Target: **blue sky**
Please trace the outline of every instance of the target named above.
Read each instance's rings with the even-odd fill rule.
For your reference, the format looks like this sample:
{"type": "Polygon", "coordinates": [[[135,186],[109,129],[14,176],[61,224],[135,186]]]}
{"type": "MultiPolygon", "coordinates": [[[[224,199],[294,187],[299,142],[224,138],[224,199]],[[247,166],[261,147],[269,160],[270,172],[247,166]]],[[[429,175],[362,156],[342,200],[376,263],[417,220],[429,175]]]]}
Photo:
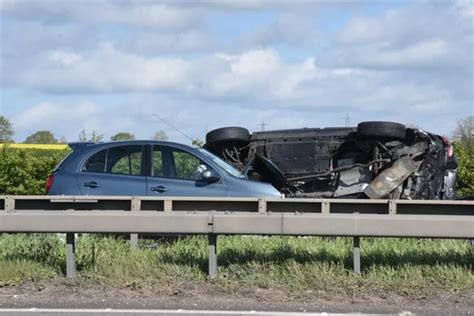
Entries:
{"type": "Polygon", "coordinates": [[[172,140],[186,142],[188,140],[152,115],[156,114],[191,136],[204,139],[206,131],[223,126],[243,126],[256,131],[263,120],[269,129],[308,127],[343,126],[348,115],[352,124],[366,120],[387,120],[416,125],[439,134],[450,134],[457,120],[473,114],[474,86],[474,9],[472,1],[306,1],[222,1],[214,0],[192,1],[111,1],[1,0],[0,5],[0,114],[9,118],[14,124],[16,141],[22,141],[33,132],[46,129],[71,141],[75,140],[82,129],[95,130],[107,139],[116,132],[129,131],[141,139],[149,138],[158,130],[165,130],[172,140]]]}

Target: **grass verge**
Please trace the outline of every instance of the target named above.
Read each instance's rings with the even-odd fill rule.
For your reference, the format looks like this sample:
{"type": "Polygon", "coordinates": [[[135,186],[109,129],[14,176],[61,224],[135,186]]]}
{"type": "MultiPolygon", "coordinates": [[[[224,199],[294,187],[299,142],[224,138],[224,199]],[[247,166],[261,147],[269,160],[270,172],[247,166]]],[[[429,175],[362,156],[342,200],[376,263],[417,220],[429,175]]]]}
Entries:
{"type": "MultiPolygon", "coordinates": [[[[232,291],[244,287],[277,288],[292,293],[314,291],[351,294],[364,292],[369,289],[411,296],[426,296],[439,290],[443,290],[458,293],[472,292],[474,288],[474,250],[468,241],[457,240],[381,239],[361,238],[362,276],[351,273],[352,259],[352,242],[350,238],[339,238],[331,239],[316,237],[251,237],[247,236],[219,237],[218,243],[219,277],[215,280],[208,280],[206,276],[207,260],[207,239],[203,237],[189,237],[159,244],[150,240],[141,241],[140,249],[132,250],[126,240],[85,236],[78,239],[76,251],[76,259],[80,278],[97,281],[106,286],[161,289],[169,285],[189,282],[199,284],[211,283],[232,291]]],[[[65,264],[64,241],[57,235],[19,234],[15,235],[3,234],[0,238],[0,286],[17,285],[28,280],[38,282],[64,273],[65,264]]]]}

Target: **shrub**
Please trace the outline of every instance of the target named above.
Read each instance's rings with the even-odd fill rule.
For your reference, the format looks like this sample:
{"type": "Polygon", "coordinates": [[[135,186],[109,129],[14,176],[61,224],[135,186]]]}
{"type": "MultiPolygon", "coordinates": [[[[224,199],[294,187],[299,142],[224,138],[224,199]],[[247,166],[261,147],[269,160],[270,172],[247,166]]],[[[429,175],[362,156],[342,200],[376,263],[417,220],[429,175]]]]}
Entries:
{"type": "Polygon", "coordinates": [[[16,149],[6,146],[0,150],[0,194],[17,195],[40,195],[45,194],[45,184],[48,177],[55,167],[65,156],[70,151],[66,150],[49,150],[27,149],[16,149]]]}
{"type": "Polygon", "coordinates": [[[462,142],[455,142],[454,145],[457,160],[459,164],[457,185],[458,191],[458,196],[474,196],[474,141],[470,141],[462,142]]]}

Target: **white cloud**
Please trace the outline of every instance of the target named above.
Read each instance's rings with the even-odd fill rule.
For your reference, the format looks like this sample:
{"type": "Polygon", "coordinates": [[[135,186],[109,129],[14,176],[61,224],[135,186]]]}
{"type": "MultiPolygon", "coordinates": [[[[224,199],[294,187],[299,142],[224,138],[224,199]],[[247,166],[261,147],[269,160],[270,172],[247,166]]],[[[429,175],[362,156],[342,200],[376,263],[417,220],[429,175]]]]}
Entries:
{"type": "MultiPolygon", "coordinates": [[[[418,77],[403,77],[373,70],[346,67],[336,68],[319,67],[315,58],[309,58],[300,62],[285,62],[279,53],[271,49],[250,50],[239,54],[227,54],[219,53],[202,59],[188,59],[165,57],[145,57],[123,52],[109,44],[104,44],[96,50],[83,54],[67,51],[52,51],[49,59],[42,64],[20,75],[18,85],[27,86],[35,90],[52,91],[57,93],[72,92],[92,93],[125,92],[167,93],[176,97],[185,97],[191,100],[212,100],[220,102],[258,103],[267,104],[281,108],[331,108],[335,110],[342,107],[354,108],[361,107],[368,111],[373,110],[392,109],[393,105],[408,107],[433,101],[447,105],[457,99],[447,87],[436,86],[435,82],[418,83],[418,77]]],[[[421,62],[418,58],[425,58],[430,51],[443,48],[442,43],[433,42],[421,45],[417,49],[390,55],[378,56],[386,59],[373,61],[397,64],[400,58],[415,64],[421,62]]]]}
{"type": "Polygon", "coordinates": [[[329,89],[328,83],[358,75],[362,72],[356,73],[346,68],[326,69],[317,67],[314,58],[309,58],[301,62],[288,63],[283,61],[279,53],[271,49],[259,49],[246,51],[239,54],[226,54],[220,53],[200,59],[189,59],[165,57],[146,57],[124,52],[109,44],[103,44],[96,50],[81,54],[68,50],[55,50],[48,55],[48,59],[18,75],[17,85],[27,86],[34,90],[51,91],[57,93],[79,92],[84,93],[133,92],[163,92],[186,96],[190,98],[222,100],[226,99],[272,101],[282,104],[286,102],[296,102],[300,104],[313,104],[312,97],[324,93],[323,89],[329,89]]]}
{"type": "Polygon", "coordinates": [[[188,27],[196,24],[199,20],[199,14],[198,10],[191,10],[185,7],[176,7],[171,5],[144,1],[129,2],[125,1],[108,1],[104,0],[84,1],[38,0],[30,0],[26,1],[18,0],[5,0],[1,2],[0,9],[2,15],[19,18],[32,19],[47,21],[64,21],[66,20],[87,23],[105,24],[108,23],[126,25],[134,27],[146,27],[170,29],[178,29],[188,27]]]}
{"type": "Polygon", "coordinates": [[[256,50],[252,51],[249,51],[239,55],[220,55],[220,57],[229,62],[232,72],[242,75],[247,76],[256,76],[268,74],[273,72],[281,66],[280,57],[275,51],[269,50],[256,50]]]}
{"type": "Polygon", "coordinates": [[[119,91],[123,92],[144,91],[154,92],[176,91],[180,93],[188,92],[192,94],[212,96],[213,93],[222,94],[244,86],[251,89],[254,84],[261,85],[267,83],[271,76],[276,75],[275,79],[280,80],[279,76],[284,69],[278,53],[272,50],[253,50],[236,55],[218,54],[200,59],[188,59],[169,57],[146,57],[121,51],[111,44],[102,44],[98,49],[82,53],[77,53],[70,50],[54,50],[48,54],[48,59],[18,75],[18,85],[26,85],[33,89],[60,92],[108,92],[119,91]],[[207,91],[201,88],[211,88],[207,91]],[[40,80],[47,77],[49,80],[40,80]]]}
{"type": "Polygon", "coordinates": [[[49,56],[50,60],[59,62],[60,63],[65,66],[69,66],[80,61],[82,58],[80,55],[75,53],[61,50],[58,50],[50,52],[49,56]]]}
{"type": "Polygon", "coordinates": [[[222,0],[211,0],[189,1],[182,1],[182,2],[171,0],[166,0],[163,2],[178,6],[189,6],[201,8],[221,10],[224,11],[236,11],[240,10],[244,11],[257,10],[282,10],[284,9],[289,10],[310,8],[319,6],[324,3],[318,3],[318,1],[300,1],[276,0],[244,0],[240,1],[222,0]]]}
{"type": "Polygon", "coordinates": [[[188,26],[196,21],[197,17],[195,12],[186,9],[151,3],[148,4],[132,6],[127,8],[122,8],[112,3],[114,2],[109,2],[102,7],[95,16],[97,21],[132,25],[130,26],[145,27],[170,28],[182,28],[188,26]]]}
{"type": "Polygon", "coordinates": [[[365,42],[369,42],[375,40],[379,40],[383,31],[382,28],[381,21],[374,18],[367,18],[358,17],[351,19],[347,25],[342,31],[339,36],[340,42],[347,44],[365,42]]]}
{"type": "Polygon", "coordinates": [[[457,0],[453,2],[456,9],[456,11],[460,12],[461,15],[467,18],[472,18],[474,15],[474,2],[471,0],[457,0]]]}
{"type": "Polygon", "coordinates": [[[135,53],[140,53],[148,55],[153,55],[167,53],[175,53],[187,52],[194,53],[204,51],[212,51],[216,46],[214,39],[208,34],[200,30],[184,30],[186,31],[172,32],[153,32],[143,31],[138,34],[134,34],[128,38],[120,41],[116,41],[115,44],[122,50],[135,53]]]}
{"type": "Polygon", "coordinates": [[[90,102],[83,102],[72,105],[68,105],[49,102],[43,102],[30,107],[24,112],[19,114],[12,119],[15,128],[32,133],[39,130],[52,130],[65,132],[69,128],[77,124],[87,126],[85,125],[92,124],[99,127],[98,122],[93,118],[103,112],[100,106],[90,102]]]}
{"type": "Polygon", "coordinates": [[[278,43],[283,43],[294,46],[310,47],[316,45],[319,38],[319,32],[315,26],[315,21],[314,12],[300,12],[302,11],[294,12],[281,12],[274,22],[260,30],[256,30],[239,41],[239,45],[245,45],[250,47],[271,45],[278,43]]]}
{"type": "Polygon", "coordinates": [[[364,54],[358,50],[352,51],[360,54],[353,56],[353,62],[363,67],[371,67],[375,68],[390,67],[396,68],[407,67],[405,68],[411,67],[416,69],[423,68],[435,68],[439,66],[444,68],[440,61],[446,62],[450,55],[450,49],[447,43],[440,38],[416,43],[408,47],[400,49],[393,49],[389,47],[381,47],[375,48],[373,54],[364,54]]]}
{"type": "Polygon", "coordinates": [[[26,70],[19,78],[18,84],[30,86],[31,88],[59,92],[73,92],[78,91],[87,92],[134,91],[163,89],[163,90],[176,88],[185,85],[188,79],[188,63],[178,58],[169,58],[159,57],[147,58],[137,55],[130,54],[116,49],[113,45],[105,43],[96,50],[83,53],[78,53],[67,50],[56,50],[51,52],[48,60],[26,70]],[[49,78],[43,81],[42,78],[49,78]]]}
{"type": "Polygon", "coordinates": [[[472,64],[474,51],[473,37],[474,25],[469,15],[474,5],[461,1],[449,3],[427,2],[413,3],[403,7],[385,12],[382,16],[371,17],[361,16],[353,17],[339,35],[334,57],[325,59],[324,63],[332,66],[343,65],[355,67],[388,68],[403,70],[427,70],[466,69],[466,65],[472,64]]]}

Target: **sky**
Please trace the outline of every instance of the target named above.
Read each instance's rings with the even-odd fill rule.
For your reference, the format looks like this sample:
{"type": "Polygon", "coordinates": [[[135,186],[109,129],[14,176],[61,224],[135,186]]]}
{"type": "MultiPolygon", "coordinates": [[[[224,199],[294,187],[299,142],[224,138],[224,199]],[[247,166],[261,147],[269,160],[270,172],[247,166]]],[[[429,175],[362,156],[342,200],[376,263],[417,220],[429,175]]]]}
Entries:
{"type": "Polygon", "coordinates": [[[450,135],[457,121],[474,114],[474,0],[446,1],[295,1],[257,0],[253,1],[197,0],[184,1],[80,0],[71,1],[43,0],[0,0],[0,113],[13,123],[17,143],[38,130],[51,130],[55,136],[75,141],[82,129],[103,134],[105,141],[118,132],[131,132],[139,139],[150,139],[157,130],[164,130],[173,141],[189,143],[188,139],[165,123],[173,125],[191,138],[205,139],[206,131],[225,126],[243,126],[252,131],[271,129],[343,126],[369,120],[394,121],[416,126],[438,134],[450,135]]]}

